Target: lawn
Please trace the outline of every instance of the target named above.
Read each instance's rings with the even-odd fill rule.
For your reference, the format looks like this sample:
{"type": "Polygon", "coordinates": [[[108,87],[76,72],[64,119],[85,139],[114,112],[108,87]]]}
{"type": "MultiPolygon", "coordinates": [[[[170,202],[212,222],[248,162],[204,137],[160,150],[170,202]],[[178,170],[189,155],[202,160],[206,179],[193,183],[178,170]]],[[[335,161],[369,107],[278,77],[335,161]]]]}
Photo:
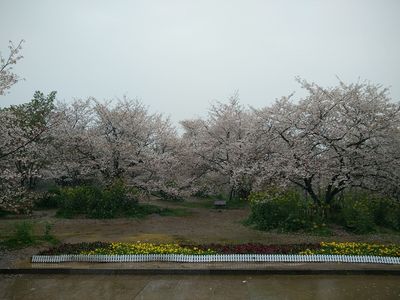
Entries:
{"type": "MultiPolygon", "coordinates": [[[[223,244],[255,243],[270,244],[282,244],[319,243],[323,241],[329,241],[344,242],[349,241],[375,243],[400,243],[400,235],[396,233],[386,233],[359,235],[349,233],[340,228],[332,228],[332,235],[323,236],[300,233],[263,232],[244,225],[243,221],[248,217],[250,210],[246,206],[233,209],[216,209],[212,207],[210,199],[190,199],[189,201],[177,202],[167,202],[159,200],[153,200],[142,204],[153,204],[170,209],[167,214],[153,214],[143,218],[93,219],[83,219],[79,218],[69,219],[57,218],[54,210],[35,211],[31,217],[19,217],[13,216],[0,219],[0,239],[6,239],[16,224],[22,221],[28,221],[34,224],[34,231],[37,236],[44,233],[46,224],[53,224],[51,234],[63,243],[72,243],[100,241],[105,242],[138,242],[200,244],[218,243],[223,244]]],[[[29,256],[51,245],[44,243],[39,243],[26,249],[2,253],[0,260],[0,266],[8,266],[24,260],[29,260],[29,256]]]]}

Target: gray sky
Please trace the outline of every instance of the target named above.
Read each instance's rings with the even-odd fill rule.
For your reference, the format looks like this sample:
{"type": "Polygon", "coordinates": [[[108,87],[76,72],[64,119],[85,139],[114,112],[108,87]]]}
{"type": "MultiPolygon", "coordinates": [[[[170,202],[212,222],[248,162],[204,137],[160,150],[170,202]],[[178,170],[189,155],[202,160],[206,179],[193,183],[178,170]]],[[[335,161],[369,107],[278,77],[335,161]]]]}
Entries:
{"type": "Polygon", "coordinates": [[[391,87],[392,99],[400,101],[400,0],[317,0],[313,1],[201,0],[86,1],[0,0],[0,51],[6,55],[8,40],[26,39],[23,50],[24,59],[15,67],[15,71],[26,80],[15,85],[6,96],[0,97],[1,106],[29,101],[35,90],[58,92],[58,99],[69,101],[75,97],[93,96],[99,99],[127,96],[139,99],[154,111],[166,113],[175,121],[204,115],[212,100],[225,100],[238,89],[242,104],[261,107],[300,88],[293,78],[297,76],[325,85],[337,84],[336,74],[345,82],[354,82],[360,78],[391,87]]]}

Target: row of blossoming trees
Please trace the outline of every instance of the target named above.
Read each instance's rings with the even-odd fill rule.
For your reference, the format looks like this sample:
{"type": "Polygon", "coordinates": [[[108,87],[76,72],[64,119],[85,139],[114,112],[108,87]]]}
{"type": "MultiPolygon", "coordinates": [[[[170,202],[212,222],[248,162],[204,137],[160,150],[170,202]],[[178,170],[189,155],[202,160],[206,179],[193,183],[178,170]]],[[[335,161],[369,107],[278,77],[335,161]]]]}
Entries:
{"type": "Polygon", "coordinates": [[[341,81],[338,87],[324,88],[312,83],[298,80],[303,88],[307,90],[308,96],[297,102],[288,97],[283,97],[272,105],[259,109],[246,109],[240,106],[236,98],[232,98],[228,104],[220,104],[213,106],[207,119],[182,122],[185,132],[182,141],[189,142],[190,156],[197,159],[205,171],[204,184],[217,183],[229,185],[232,193],[246,196],[250,191],[270,185],[291,185],[298,186],[308,194],[317,205],[329,204],[336,195],[347,188],[356,187],[398,195],[400,182],[400,106],[389,99],[387,90],[375,85],[364,83],[346,85],[341,81]]]}
{"type": "MultiPolygon", "coordinates": [[[[211,106],[207,117],[182,121],[183,134],[179,135],[169,119],[160,114],[153,114],[140,102],[126,98],[103,102],[92,98],[75,100],[67,103],[55,102],[56,92],[46,95],[37,91],[31,102],[0,109],[0,209],[23,212],[28,206],[38,181],[50,180],[65,184],[80,184],[94,180],[99,183],[108,184],[118,179],[149,193],[158,192],[173,197],[201,193],[215,193],[226,192],[231,197],[247,197],[251,191],[261,190],[268,186],[297,186],[319,207],[329,205],[338,194],[346,189],[355,187],[388,194],[398,198],[400,186],[400,106],[389,98],[388,90],[369,83],[346,84],[340,81],[337,87],[326,88],[301,80],[297,80],[308,93],[302,100],[294,101],[292,96],[282,98],[273,104],[259,109],[242,107],[236,94],[226,103],[217,103],[211,106]]],[[[2,59],[0,78],[0,95],[18,80],[7,67],[7,60],[2,59]]],[[[11,64],[17,62],[19,45],[11,53],[11,64]]]]}

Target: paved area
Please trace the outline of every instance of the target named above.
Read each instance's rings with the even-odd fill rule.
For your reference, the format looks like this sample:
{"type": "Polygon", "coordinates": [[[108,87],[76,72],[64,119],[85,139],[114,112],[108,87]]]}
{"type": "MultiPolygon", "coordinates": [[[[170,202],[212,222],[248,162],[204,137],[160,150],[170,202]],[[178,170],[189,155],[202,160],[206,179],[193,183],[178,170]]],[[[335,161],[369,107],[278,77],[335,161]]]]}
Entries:
{"type": "Polygon", "coordinates": [[[184,263],[162,262],[130,263],[84,263],[80,262],[62,263],[32,263],[25,261],[21,261],[14,266],[14,268],[49,268],[94,269],[198,269],[221,270],[225,269],[248,270],[395,270],[400,271],[400,265],[351,263],[247,263],[249,262],[239,263],[216,262],[212,263],[184,263]]]}
{"type": "Polygon", "coordinates": [[[154,276],[121,275],[115,276],[93,275],[24,275],[10,276],[0,275],[0,299],[89,299],[176,299],[294,299],[298,300],[307,299],[343,299],[399,299],[400,295],[399,277],[387,276],[288,276],[284,275],[268,276],[248,276],[244,275],[204,276],[193,275],[189,276],[176,275],[164,276],[159,275],[154,276]]]}

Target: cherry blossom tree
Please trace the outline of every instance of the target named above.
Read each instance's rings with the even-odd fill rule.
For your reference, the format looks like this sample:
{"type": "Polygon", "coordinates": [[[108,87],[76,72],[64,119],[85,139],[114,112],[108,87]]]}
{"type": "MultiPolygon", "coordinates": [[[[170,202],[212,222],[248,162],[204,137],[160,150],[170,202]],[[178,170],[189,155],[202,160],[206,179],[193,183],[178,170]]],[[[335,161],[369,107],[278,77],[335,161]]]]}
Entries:
{"type": "Polygon", "coordinates": [[[251,140],[251,116],[250,111],[240,106],[237,93],[229,99],[227,104],[217,102],[210,110],[207,119],[188,120],[181,123],[185,131],[183,138],[191,148],[193,158],[200,166],[199,170],[202,175],[203,185],[207,185],[214,184],[215,189],[219,189],[228,187],[230,198],[236,195],[246,197],[251,190],[252,182],[252,175],[251,160],[253,153],[253,144],[251,140]]]}
{"type": "Polygon", "coordinates": [[[19,76],[13,72],[13,66],[23,57],[20,53],[24,40],[22,40],[15,46],[10,40],[8,48],[9,48],[9,56],[3,57],[0,52],[0,96],[5,94],[8,89],[9,89],[20,80],[19,76]]]}
{"type": "Polygon", "coordinates": [[[48,154],[48,148],[49,138],[48,134],[53,122],[51,115],[53,108],[53,102],[55,98],[55,92],[50,93],[46,98],[42,92],[36,92],[31,102],[24,104],[11,106],[0,110],[0,189],[1,193],[0,200],[0,208],[17,212],[28,210],[30,205],[28,194],[29,190],[35,185],[37,179],[41,176],[40,171],[49,164],[48,154]]]}
{"type": "Polygon", "coordinates": [[[323,88],[317,84],[299,81],[309,94],[306,98],[296,103],[292,101],[290,96],[283,98],[270,107],[265,108],[257,112],[259,123],[268,129],[267,147],[271,149],[271,142],[275,144],[264,169],[263,176],[266,178],[275,177],[298,186],[305,190],[318,207],[329,206],[336,195],[345,189],[351,187],[357,187],[378,190],[382,185],[390,181],[398,187],[399,182],[393,182],[394,171],[398,170],[399,162],[399,156],[395,152],[394,144],[398,138],[399,120],[399,105],[391,102],[386,89],[367,83],[360,83],[347,85],[341,81],[338,87],[328,88],[323,88]]]}
{"type": "Polygon", "coordinates": [[[161,190],[169,194],[178,194],[180,188],[186,185],[178,183],[184,178],[176,168],[181,165],[177,157],[179,141],[175,129],[168,120],[159,114],[151,114],[144,105],[137,101],[125,97],[121,100],[101,102],[93,98],[85,100],[76,100],[70,105],[60,104],[58,109],[64,117],[61,123],[54,131],[54,155],[56,162],[53,167],[53,171],[58,177],[63,176],[77,182],[85,178],[96,178],[107,184],[117,179],[124,179],[129,183],[146,191],[153,192],[161,190]]]}

